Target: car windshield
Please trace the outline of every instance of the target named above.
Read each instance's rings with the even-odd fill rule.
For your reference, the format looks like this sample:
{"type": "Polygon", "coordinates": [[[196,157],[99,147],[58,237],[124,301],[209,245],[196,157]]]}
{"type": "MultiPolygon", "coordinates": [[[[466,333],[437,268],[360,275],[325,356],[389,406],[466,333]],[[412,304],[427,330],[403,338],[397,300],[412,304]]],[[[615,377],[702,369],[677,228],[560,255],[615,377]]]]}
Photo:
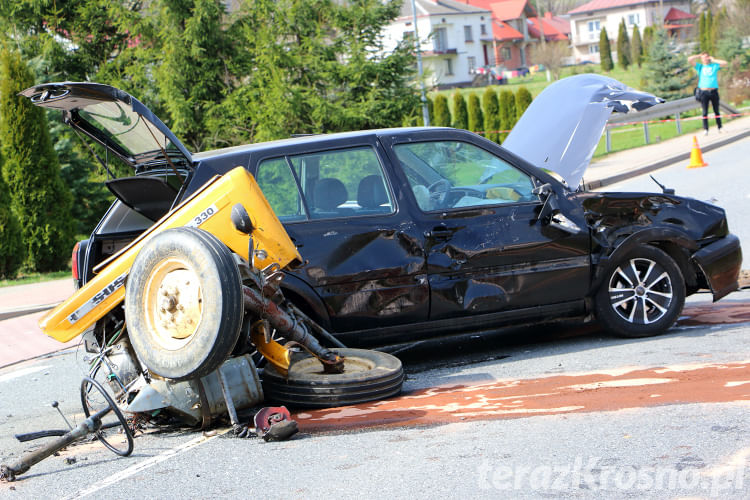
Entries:
{"type": "Polygon", "coordinates": [[[115,143],[126,155],[133,156],[161,149],[178,151],[176,147],[169,141],[165,135],[154,126],[148,122],[138,113],[116,101],[106,101],[84,106],[78,110],[79,116],[115,143]]]}

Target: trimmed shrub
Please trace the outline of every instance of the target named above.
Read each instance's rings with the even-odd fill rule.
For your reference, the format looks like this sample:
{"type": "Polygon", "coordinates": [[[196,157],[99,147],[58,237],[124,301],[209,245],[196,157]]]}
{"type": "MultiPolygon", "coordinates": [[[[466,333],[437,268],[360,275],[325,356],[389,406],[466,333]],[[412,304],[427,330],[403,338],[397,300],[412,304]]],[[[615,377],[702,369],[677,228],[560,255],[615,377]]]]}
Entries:
{"type": "MultiPolygon", "coordinates": [[[[500,114],[500,126],[502,131],[510,131],[515,124],[517,120],[516,114],[515,97],[512,91],[508,90],[504,90],[500,92],[499,102],[500,114]]],[[[500,134],[501,136],[501,141],[507,137],[508,132],[504,132],[500,134]]]]}
{"type": "Polygon", "coordinates": [[[479,98],[475,92],[469,93],[467,108],[468,106],[468,129],[473,132],[479,132],[483,130],[483,117],[479,98]]]}
{"type": "Polygon", "coordinates": [[[460,129],[468,129],[468,115],[466,102],[461,92],[457,90],[455,90],[452,97],[453,101],[453,120],[452,127],[460,129]]]}
{"type": "Polygon", "coordinates": [[[525,86],[521,86],[517,91],[515,96],[516,102],[516,122],[519,120],[532,101],[532,96],[529,90],[525,86]]]}
{"type": "Polygon", "coordinates": [[[438,94],[434,100],[434,115],[432,118],[434,122],[433,125],[438,126],[447,127],[451,126],[451,117],[448,105],[447,98],[442,94],[438,94]]]}
{"type": "Polygon", "coordinates": [[[612,59],[610,43],[606,30],[603,26],[600,33],[600,40],[599,44],[600,48],[600,59],[601,69],[606,72],[611,71],[614,67],[612,59]]]}
{"type": "Polygon", "coordinates": [[[495,142],[499,143],[499,136],[497,132],[500,128],[499,102],[497,94],[492,87],[487,87],[482,97],[482,101],[484,124],[485,137],[495,142]]]}
{"type": "Polygon", "coordinates": [[[51,143],[45,111],[16,94],[34,83],[31,72],[18,53],[5,49],[0,54],[0,140],[4,162],[2,168],[3,177],[8,186],[12,208],[21,226],[24,246],[23,265],[27,270],[43,272],[63,269],[68,265],[73,241],[71,212],[72,198],[61,177],[59,162],[51,143]]]}
{"type": "Polygon", "coordinates": [[[631,49],[624,18],[622,18],[619,28],[617,42],[618,65],[626,70],[631,63],[631,49]]]}

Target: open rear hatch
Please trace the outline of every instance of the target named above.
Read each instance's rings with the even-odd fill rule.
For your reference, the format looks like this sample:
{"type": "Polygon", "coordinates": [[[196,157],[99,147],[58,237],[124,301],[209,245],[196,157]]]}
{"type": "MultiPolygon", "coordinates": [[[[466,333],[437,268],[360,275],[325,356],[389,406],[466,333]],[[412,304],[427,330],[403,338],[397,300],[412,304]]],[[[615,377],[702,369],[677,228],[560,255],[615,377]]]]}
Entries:
{"type": "Polygon", "coordinates": [[[63,121],[76,130],[85,134],[103,146],[133,168],[136,174],[157,167],[178,168],[192,170],[192,155],[161,120],[139,101],[127,93],[111,86],[94,83],[63,82],[42,84],[24,90],[20,94],[30,99],[33,104],[50,109],[60,109],[63,113],[63,121]]]}

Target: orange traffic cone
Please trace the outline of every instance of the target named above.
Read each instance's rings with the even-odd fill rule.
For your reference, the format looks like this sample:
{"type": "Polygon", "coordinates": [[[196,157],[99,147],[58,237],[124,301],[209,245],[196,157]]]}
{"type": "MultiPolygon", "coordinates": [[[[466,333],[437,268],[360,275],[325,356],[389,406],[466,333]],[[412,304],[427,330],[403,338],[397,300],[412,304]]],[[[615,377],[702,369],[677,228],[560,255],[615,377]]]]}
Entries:
{"type": "Polygon", "coordinates": [[[698,144],[697,138],[698,137],[694,136],[693,141],[693,146],[691,152],[690,159],[690,163],[687,168],[699,168],[709,166],[703,159],[701,150],[698,144]]]}

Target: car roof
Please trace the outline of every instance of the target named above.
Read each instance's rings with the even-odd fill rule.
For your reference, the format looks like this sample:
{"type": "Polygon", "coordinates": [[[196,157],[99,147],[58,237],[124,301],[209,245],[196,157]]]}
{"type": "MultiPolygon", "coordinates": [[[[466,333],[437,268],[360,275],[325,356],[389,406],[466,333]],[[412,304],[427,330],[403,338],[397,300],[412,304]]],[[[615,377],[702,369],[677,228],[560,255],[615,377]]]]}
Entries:
{"type": "Polygon", "coordinates": [[[259,152],[264,150],[282,148],[286,146],[297,147],[304,145],[313,145],[317,143],[340,140],[350,140],[373,136],[377,137],[386,136],[399,136],[408,135],[418,132],[441,130],[450,130],[455,131],[455,129],[444,127],[410,127],[406,128],[392,128],[365,130],[325,134],[317,134],[294,137],[271,141],[248,144],[201,152],[193,154],[193,159],[197,161],[215,158],[222,156],[246,152],[259,152]]]}

